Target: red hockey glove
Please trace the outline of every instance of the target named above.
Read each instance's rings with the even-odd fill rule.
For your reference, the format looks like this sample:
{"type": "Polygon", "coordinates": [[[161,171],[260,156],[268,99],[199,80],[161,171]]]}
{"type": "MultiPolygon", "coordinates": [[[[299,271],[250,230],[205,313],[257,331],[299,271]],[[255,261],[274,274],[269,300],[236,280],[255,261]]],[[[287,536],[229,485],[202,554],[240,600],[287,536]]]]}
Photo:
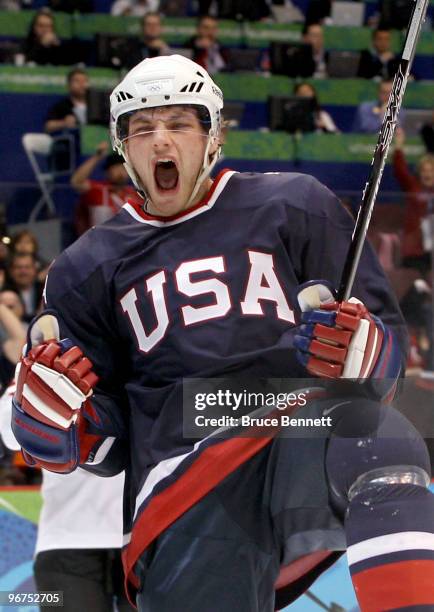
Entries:
{"type": "Polygon", "coordinates": [[[399,375],[401,367],[400,351],[391,331],[377,318],[370,314],[366,307],[359,300],[352,298],[348,301],[340,303],[336,302],[332,291],[325,281],[316,281],[301,287],[297,297],[301,313],[300,320],[301,324],[294,341],[298,360],[304,365],[310,374],[326,378],[366,379],[370,377],[389,378],[394,382],[399,375]]]}
{"type": "Polygon", "coordinates": [[[37,465],[56,472],[70,472],[80,463],[85,462],[93,445],[97,443],[99,436],[87,433],[87,422],[83,415],[83,411],[89,411],[92,416],[92,408],[88,400],[99,378],[92,370],[92,363],[83,355],[82,351],[69,340],[60,341],[57,320],[51,315],[44,314],[33,322],[29,330],[29,339],[24,356],[16,368],[16,388],[12,409],[12,428],[15,436],[22,448],[24,458],[29,465],[37,465]]]}

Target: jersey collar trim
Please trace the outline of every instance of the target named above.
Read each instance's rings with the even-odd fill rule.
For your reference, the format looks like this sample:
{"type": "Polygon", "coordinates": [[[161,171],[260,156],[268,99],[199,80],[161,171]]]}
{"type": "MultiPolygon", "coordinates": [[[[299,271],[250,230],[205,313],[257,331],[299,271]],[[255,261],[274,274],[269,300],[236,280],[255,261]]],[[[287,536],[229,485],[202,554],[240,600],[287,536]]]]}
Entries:
{"type": "Polygon", "coordinates": [[[225,187],[229,180],[236,172],[228,169],[223,169],[216,177],[209,191],[203,199],[193,207],[176,215],[169,217],[162,217],[150,215],[144,211],[140,205],[133,202],[127,202],[123,207],[133,218],[141,223],[147,224],[156,227],[166,227],[178,224],[188,220],[212,208],[225,187]]]}

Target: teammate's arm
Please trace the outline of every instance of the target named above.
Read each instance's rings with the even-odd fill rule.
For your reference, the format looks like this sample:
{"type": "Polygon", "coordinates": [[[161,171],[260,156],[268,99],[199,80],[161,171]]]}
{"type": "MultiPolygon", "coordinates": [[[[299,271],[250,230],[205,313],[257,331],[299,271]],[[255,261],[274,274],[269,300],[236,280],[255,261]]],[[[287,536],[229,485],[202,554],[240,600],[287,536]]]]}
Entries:
{"type": "Polygon", "coordinates": [[[71,176],[71,186],[79,193],[84,193],[90,189],[91,184],[89,178],[92,174],[98,165],[107,155],[109,146],[107,142],[102,142],[97,148],[95,154],[91,156],[80,165],[71,176]]]}

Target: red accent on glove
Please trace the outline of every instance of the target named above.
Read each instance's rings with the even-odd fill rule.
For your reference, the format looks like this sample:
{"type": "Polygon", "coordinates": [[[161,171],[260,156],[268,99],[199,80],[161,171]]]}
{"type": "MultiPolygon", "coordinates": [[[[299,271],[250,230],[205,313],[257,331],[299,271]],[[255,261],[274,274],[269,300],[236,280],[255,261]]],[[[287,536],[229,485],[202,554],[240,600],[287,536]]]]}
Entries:
{"type": "Polygon", "coordinates": [[[346,347],[350,344],[352,336],[352,332],[335,328],[329,327],[322,324],[316,324],[314,328],[314,337],[327,341],[331,343],[346,347]]]}
{"type": "Polygon", "coordinates": [[[36,349],[32,349],[29,354],[30,358],[47,367],[53,369],[53,363],[55,359],[62,349],[56,341],[52,341],[50,342],[39,345],[36,349]],[[32,354],[37,351],[37,355],[32,354]],[[42,346],[42,350],[36,350],[41,348],[42,346]]]}
{"type": "Polygon", "coordinates": [[[64,373],[77,361],[84,356],[82,352],[76,345],[67,351],[55,360],[52,366],[55,370],[61,373],[64,373]]]}
{"type": "Polygon", "coordinates": [[[32,467],[42,468],[52,472],[59,473],[70,473],[74,465],[74,462],[70,462],[65,464],[52,463],[40,460],[33,457],[23,449],[20,449],[26,464],[32,467]]]}
{"type": "Polygon", "coordinates": [[[346,347],[341,347],[326,343],[321,340],[314,339],[310,344],[309,348],[309,352],[318,357],[330,362],[344,364],[347,352],[346,347]]]}
{"type": "Polygon", "coordinates": [[[338,378],[341,376],[343,369],[342,365],[330,363],[321,359],[315,357],[311,357],[308,362],[306,367],[309,372],[313,375],[323,378],[338,378]]]}
{"type": "Polygon", "coordinates": [[[73,347],[59,358],[61,347],[57,342],[51,341],[42,344],[30,351],[27,356],[22,358],[20,371],[17,382],[15,397],[25,412],[41,422],[59,429],[65,429],[41,413],[31,404],[29,400],[23,397],[23,390],[25,383],[37,397],[55,412],[68,419],[76,412],[37,375],[31,369],[35,363],[40,364],[59,372],[55,365],[60,363],[63,370],[62,374],[86,394],[96,385],[99,377],[91,370],[92,364],[89,359],[83,357],[82,351],[77,347],[73,347]],[[80,373],[84,375],[81,379],[80,373]]]}
{"type": "Polygon", "coordinates": [[[374,367],[381,348],[383,335],[381,330],[376,327],[367,308],[362,303],[342,302],[342,303],[335,302],[320,306],[321,310],[336,311],[335,327],[330,327],[320,324],[315,325],[313,331],[313,339],[309,347],[309,351],[312,355],[307,364],[307,371],[316,376],[330,378],[338,378],[342,376],[349,346],[354,333],[357,329],[361,319],[367,319],[375,326],[369,334],[361,369],[362,377],[369,377],[374,367]],[[375,354],[371,355],[375,338],[375,329],[379,335],[375,354]],[[371,363],[371,367],[367,370],[369,363],[371,363]]]}

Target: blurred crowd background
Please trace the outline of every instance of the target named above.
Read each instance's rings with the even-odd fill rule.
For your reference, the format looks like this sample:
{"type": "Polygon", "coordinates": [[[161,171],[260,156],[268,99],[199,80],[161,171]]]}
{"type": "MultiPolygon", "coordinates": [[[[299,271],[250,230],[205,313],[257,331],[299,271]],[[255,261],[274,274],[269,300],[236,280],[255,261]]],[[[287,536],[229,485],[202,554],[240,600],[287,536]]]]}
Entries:
{"type": "MultiPolygon", "coordinates": [[[[20,0],[0,0],[0,255],[0,384],[4,389],[11,377],[25,338],[27,324],[40,306],[44,280],[51,260],[83,232],[115,214],[127,199],[137,198],[120,159],[111,152],[108,135],[108,94],[128,69],[143,58],[179,53],[196,61],[211,73],[225,93],[225,120],[229,130],[221,167],[244,171],[293,171],[311,173],[335,191],[352,214],[356,213],[399,58],[413,2],[409,0],[254,0],[20,0]]],[[[432,29],[434,5],[431,1],[411,73],[411,77],[370,231],[370,238],[400,302],[409,327],[411,344],[407,371],[429,381],[433,367],[432,257],[434,224],[434,36],[432,29]]],[[[38,483],[38,473],[23,466],[19,454],[4,450],[0,466],[0,485],[38,483]]]]}

